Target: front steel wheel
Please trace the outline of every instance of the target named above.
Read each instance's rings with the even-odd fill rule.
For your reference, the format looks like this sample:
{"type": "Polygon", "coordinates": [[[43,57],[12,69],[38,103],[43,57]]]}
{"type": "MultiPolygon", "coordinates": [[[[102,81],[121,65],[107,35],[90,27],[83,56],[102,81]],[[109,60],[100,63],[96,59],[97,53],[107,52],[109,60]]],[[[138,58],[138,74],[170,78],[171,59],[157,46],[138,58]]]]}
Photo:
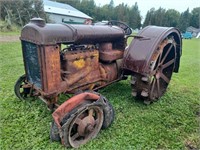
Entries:
{"type": "Polygon", "coordinates": [[[158,47],[157,51],[155,51],[151,58],[151,62],[150,66],[151,70],[149,74],[150,75],[145,76],[138,74],[134,74],[131,79],[132,90],[132,94],[133,96],[142,97],[145,101],[145,103],[149,103],[158,99],[165,93],[172,76],[173,71],[174,71],[176,56],[176,44],[172,36],[171,38],[167,38],[161,42],[161,43],[158,47]]]}
{"type": "MultiPolygon", "coordinates": [[[[99,93],[92,91],[85,91],[85,92],[75,95],[74,98],[76,97],[77,98],[79,94],[85,95],[90,94],[94,94],[99,96],[99,98],[95,100],[93,100],[88,97],[83,98],[82,102],[73,108],[71,108],[70,103],[74,100],[70,99],[67,102],[70,104],[65,104],[66,106],[61,105],[63,106],[58,107],[56,111],[53,113],[54,119],[51,125],[50,134],[50,139],[53,141],[62,141],[63,144],[67,147],[78,147],[96,136],[100,130],[101,129],[107,129],[112,124],[114,120],[115,114],[113,107],[109,101],[104,96],[99,93]],[[60,109],[63,108],[67,110],[69,109],[72,111],[67,112],[67,113],[60,116],[60,119],[57,119],[56,115],[61,113],[65,110],[60,109]],[[59,125],[54,121],[59,120],[59,125]]],[[[80,96],[79,98],[75,100],[80,100],[80,96]]]]}
{"type": "Polygon", "coordinates": [[[96,137],[100,130],[102,126],[103,122],[103,111],[102,106],[94,103],[88,102],[87,104],[83,103],[83,104],[75,108],[66,116],[64,118],[61,124],[62,124],[64,144],[67,147],[72,147],[77,148],[86,143],[90,140],[96,137]]]}
{"type": "Polygon", "coordinates": [[[32,97],[31,92],[32,94],[30,86],[27,85],[26,81],[26,77],[27,76],[23,75],[16,81],[14,88],[15,95],[21,100],[26,100],[31,97],[32,97]]]}

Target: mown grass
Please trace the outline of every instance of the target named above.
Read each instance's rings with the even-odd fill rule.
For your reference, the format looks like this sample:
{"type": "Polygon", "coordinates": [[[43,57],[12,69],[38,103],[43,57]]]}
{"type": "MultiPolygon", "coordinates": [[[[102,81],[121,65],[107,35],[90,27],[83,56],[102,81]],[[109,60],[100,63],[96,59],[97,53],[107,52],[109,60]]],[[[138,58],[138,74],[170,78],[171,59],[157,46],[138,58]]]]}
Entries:
{"type": "Polygon", "coordinates": [[[19,35],[20,34],[20,30],[15,30],[17,31],[4,32],[0,31],[0,36],[6,36],[19,35]]]}
{"type": "MultiPolygon", "coordinates": [[[[115,120],[111,127],[100,132],[97,138],[93,140],[80,148],[85,149],[121,149],[119,150],[128,149],[187,149],[188,144],[192,148],[200,149],[199,137],[199,130],[200,104],[199,100],[200,96],[200,51],[200,40],[196,39],[183,41],[183,55],[181,61],[180,73],[174,74],[167,92],[159,101],[148,106],[144,105],[143,103],[132,98],[130,93],[131,89],[128,81],[122,81],[111,85],[99,91],[108,98],[115,108],[116,116],[115,120]]],[[[52,120],[51,113],[42,101],[38,100],[32,101],[19,101],[14,94],[13,90],[14,84],[20,75],[24,74],[24,70],[20,42],[14,42],[12,43],[1,43],[0,48],[0,149],[4,150],[17,149],[21,150],[34,149],[65,149],[60,143],[54,142],[50,142],[49,137],[50,124],[52,120]]]]}

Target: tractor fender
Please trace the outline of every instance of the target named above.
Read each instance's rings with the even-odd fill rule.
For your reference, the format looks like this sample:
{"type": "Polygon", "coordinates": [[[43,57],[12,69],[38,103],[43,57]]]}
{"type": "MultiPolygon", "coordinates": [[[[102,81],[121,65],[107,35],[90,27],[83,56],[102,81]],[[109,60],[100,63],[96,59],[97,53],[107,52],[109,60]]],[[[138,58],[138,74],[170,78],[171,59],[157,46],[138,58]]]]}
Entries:
{"type": "Polygon", "coordinates": [[[134,36],[134,38],[131,43],[126,50],[124,57],[122,66],[123,70],[128,70],[126,71],[147,75],[150,73],[150,61],[152,56],[159,46],[159,45],[162,41],[168,37],[172,38],[175,40],[176,46],[176,56],[174,72],[178,72],[179,68],[180,61],[180,57],[182,52],[182,41],[180,32],[177,28],[171,27],[165,27],[151,26],[147,26],[139,32],[137,36],[134,36]]]}
{"type": "Polygon", "coordinates": [[[58,128],[62,128],[61,127],[60,123],[64,116],[71,111],[77,106],[81,103],[86,100],[95,101],[99,100],[100,96],[96,94],[87,92],[86,92],[79,94],[72,97],[66,101],[55,110],[52,115],[54,120],[58,127],[58,128]]]}

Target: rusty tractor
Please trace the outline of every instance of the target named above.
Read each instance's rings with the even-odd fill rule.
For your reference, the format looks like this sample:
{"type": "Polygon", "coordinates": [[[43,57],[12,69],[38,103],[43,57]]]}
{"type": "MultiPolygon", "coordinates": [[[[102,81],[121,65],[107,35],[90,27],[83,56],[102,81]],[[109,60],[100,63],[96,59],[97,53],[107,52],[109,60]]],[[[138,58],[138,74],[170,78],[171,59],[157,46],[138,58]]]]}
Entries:
{"type": "Polygon", "coordinates": [[[53,120],[50,131],[50,137],[52,141],[60,141],[64,146],[77,148],[97,136],[98,132],[102,129],[108,128],[114,120],[114,109],[107,99],[96,90],[100,89],[120,80],[125,80],[130,76],[130,84],[132,88],[130,92],[134,97],[138,97],[148,104],[159,99],[165,92],[172,76],[173,71],[178,73],[182,48],[182,44],[180,32],[176,28],[170,27],[147,26],[134,36],[131,33],[132,30],[124,23],[115,21],[111,21],[104,25],[80,25],[58,24],[46,24],[42,18],[33,18],[22,30],[20,39],[21,39],[23,57],[25,70],[25,74],[20,77],[17,81],[14,88],[16,96],[21,100],[25,100],[36,97],[44,101],[52,112],[53,120]],[[59,105],[59,94],[69,94],[74,96],[59,105]],[[127,47],[127,38],[133,37],[132,42],[127,47]]]}

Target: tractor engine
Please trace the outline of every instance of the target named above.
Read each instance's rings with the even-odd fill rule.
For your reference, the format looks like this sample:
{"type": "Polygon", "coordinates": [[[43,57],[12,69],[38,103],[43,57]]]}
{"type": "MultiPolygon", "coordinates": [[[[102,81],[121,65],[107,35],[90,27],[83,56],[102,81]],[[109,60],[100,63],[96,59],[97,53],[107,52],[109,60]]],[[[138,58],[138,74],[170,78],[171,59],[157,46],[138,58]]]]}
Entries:
{"type": "Polygon", "coordinates": [[[126,45],[125,31],[121,28],[117,26],[91,25],[77,25],[55,24],[46,24],[43,20],[37,19],[32,19],[30,23],[23,28],[21,37],[24,60],[27,79],[32,86],[39,91],[43,98],[50,99],[61,93],[75,93],[79,91],[99,89],[115,81],[118,81],[121,77],[121,70],[122,58],[123,58],[126,45]]]}
{"type": "Polygon", "coordinates": [[[85,90],[90,90],[100,87],[98,86],[103,86],[113,81],[117,80],[120,76],[120,68],[123,56],[124,50],[114,49],[112,43],[102,43],[97,46],[95,45],[80,45],[76,46],[72,45],[67,48],[63,49],[61,53],[61,74],[62,80],[66,81],[69,88],[68,87],[66,92],[72,92],[78,89],[85,90]]]}

